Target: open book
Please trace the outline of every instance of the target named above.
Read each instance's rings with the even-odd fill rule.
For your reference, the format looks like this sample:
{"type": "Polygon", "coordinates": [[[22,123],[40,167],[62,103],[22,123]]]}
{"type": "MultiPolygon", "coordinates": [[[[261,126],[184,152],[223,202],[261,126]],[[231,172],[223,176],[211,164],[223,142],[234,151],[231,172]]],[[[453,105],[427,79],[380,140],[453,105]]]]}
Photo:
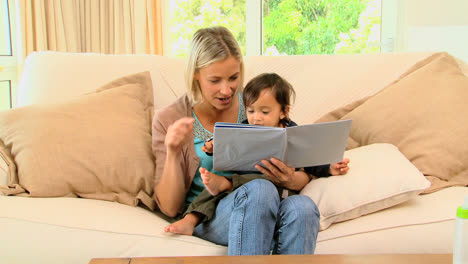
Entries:
{"type": "Polygon", "coordinates": [[[351,120],[340,120],[340,121],[302,125],[284,128],[228,123],[216,123],[214,130],[213,165],[214,169],[221,171],[227,170],[240,171],[257,171],[254,165],[261,164],[261,159],[268,159],[275,157],[281,160],[291,167],[297,168],[314,166],[335,163],[342,160],[351,126],[351,120]]]}

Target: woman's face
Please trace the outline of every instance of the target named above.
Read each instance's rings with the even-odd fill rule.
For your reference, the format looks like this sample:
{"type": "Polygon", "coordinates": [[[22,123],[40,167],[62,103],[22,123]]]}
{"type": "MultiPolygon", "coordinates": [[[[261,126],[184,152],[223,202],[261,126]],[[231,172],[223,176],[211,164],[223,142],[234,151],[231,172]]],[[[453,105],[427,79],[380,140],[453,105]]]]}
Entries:
{"type": "Polygon", "coordinates": [[[215,62],[206,67],[201,69],[194,75],[194,79],[199,81],[200,86],[203,99],[202,103],[207,103],[219,110],[223,110],[228,109],[232,106],[235,93],[239,85],[241,65],[240,63],[235,57],[231,56],[224,60],[215,62]]]}

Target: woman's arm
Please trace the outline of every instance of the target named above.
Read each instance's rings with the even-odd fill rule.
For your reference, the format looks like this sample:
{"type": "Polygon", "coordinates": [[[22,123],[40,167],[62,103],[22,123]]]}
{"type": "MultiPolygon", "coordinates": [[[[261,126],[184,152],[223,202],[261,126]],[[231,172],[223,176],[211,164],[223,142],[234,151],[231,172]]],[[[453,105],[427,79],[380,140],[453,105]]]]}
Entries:
{"type": "Polygon", "coordinates": [[[262,163],[265,167],[258,165],[255,166],[257,170],[258,170],[268,177],[276,184],[282,187],[292,190],[300,191],[310,181],[310,177],[306,172],[302,171],[297,171],[293,168],[289,167],[280,160],[275,158],[271,158],[270,160],[262,160],[262,163]]]}
{"type": "Polygon", "coordinates": [[[153,152],[156,158],[155,192],[154,196],[160,210],[169,217],[175,217],[183,205],[185,197],[185,177],[182,165],[182,147],[190,138],[193,127],[193,118],[184,117],[178,120],[168,127],[167,133],[155,115],[155,120],[153,123],[153,152]]]}

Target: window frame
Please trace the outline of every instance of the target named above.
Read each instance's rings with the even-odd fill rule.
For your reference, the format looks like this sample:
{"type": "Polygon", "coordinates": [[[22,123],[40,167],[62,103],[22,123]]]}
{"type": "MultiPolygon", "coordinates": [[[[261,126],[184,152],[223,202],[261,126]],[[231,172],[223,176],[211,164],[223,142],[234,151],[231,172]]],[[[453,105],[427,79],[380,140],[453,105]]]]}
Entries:
{"type": "MultiPolygon", "coordinates": [[[[14,108],[16,104],[17,92],[16,90],[17,86],[17,82],[19,78],[18,63],[17,59],[18,57],[17,49],[16,18],[16,12],[17,6],[14,0],[7,0],[9,15],[10,31],[10,35],[11,55],[0,55],[0,81],[9,81],[10,85],[9,90],[9,96],[10,108],[14,108]]],[[[2,5],[4,4],[2,1],[2,5]]]]}

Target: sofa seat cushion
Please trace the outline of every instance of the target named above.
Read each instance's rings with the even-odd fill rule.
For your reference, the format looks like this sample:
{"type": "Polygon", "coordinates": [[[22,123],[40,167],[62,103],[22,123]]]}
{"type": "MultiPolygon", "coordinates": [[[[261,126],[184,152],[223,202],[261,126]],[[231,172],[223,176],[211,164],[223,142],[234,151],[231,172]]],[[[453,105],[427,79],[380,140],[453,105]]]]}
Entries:
{"type": "Polygon", "coordinates": [[[52,198],[35,198],[12,196],[0,196],[0,224],[9,228],[3,229],[0,238],[0,254],[2,263],[62,263],[73,264],[88,263],[93,258],[121,258],[138,257],[226,255],[227,249],[196,237],[176,235],[164,233],[163,228],[169,224],[159,213],[151,212],[145,208],[129,206],[118,203],[100,200],[62,197],[52,198]]]}
{"type": "MultiPolygon", "coordinates": [[[[133,207],[107,201],[73,198],[32,198],[13,196],[0,196],[0,224],[9,228],[4,229],[0,238],[0,254],[4,263],[65,263],[69,264],[88,263],[91,258],[176,256],[227,255],[227,248],[194,237],[166,234],[162,230],[168,223],[157,214],[139,207],[133,207]],[[23,253],[28,249],[28,254],[23,253]]],[[[354,220],[334,224],[329,228],[319,232],[315,254],[400,254],[433,253],[444,254],[451,253],[453,246],[453,232],[446,232],[453,229],[456,208],[463,200],[466,191],[466,187],[451,187],[438,192],[419,196],[409,201],[377,213],[364,216],[354,220]],[[400,237],[395,244],[394,236],[400,237]]]]}
{"type": "Polygon", "coordinates": [[[0,186],[0,191],[6,194],[36,197],[81,197],[121,202],[130,205],[136,205],[141,202],[150,208],[154,208],[155,204],[152,198],[153,188],[154,160],[151,150],[151,118],[153,111],[152,82],[148,71],[117,79],[91,93],[63,103],[25,106],[0,113],[0,152],[15,163],[17,170],[10,170],[8,185],[0,186]]]}
{"type": "Polygon", "coordinates": [[[464,197],[467,193],[468,188],[455,186],[432,193],[418,196],[405,202],[379,212],[362,216],[351,221],[346,221],[334,224],[327,229],[319,232],[317,240],[316,254],[451,254],[453,250],[453,242],[456,211],[458,206],[463,202],[464,197]]]}

